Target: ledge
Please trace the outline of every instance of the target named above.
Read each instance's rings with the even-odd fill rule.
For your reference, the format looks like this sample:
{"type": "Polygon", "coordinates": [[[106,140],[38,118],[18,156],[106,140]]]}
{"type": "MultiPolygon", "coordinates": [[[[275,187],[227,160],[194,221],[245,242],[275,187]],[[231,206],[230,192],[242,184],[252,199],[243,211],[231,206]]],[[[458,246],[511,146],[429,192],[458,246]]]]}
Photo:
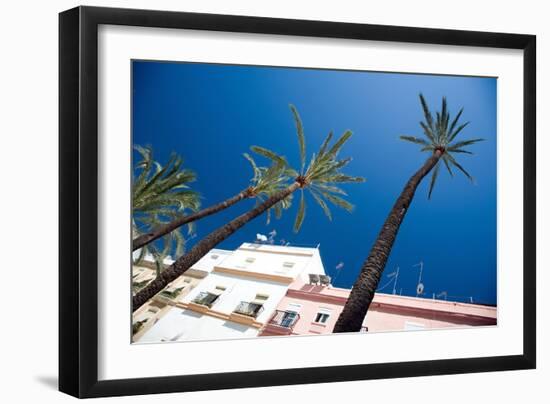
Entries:
{"type": "Polygon", "coordinates": [[[202,305],[191,302],[188,303],[178,302],[174,306],[182,309],[186,309],[202,314],[212,317],[245,325],[255,328],[260,329],[265,325],[263,323],[256,321],[256,319],[252,317],[236,313],[232,313],[228,314],[208,308],[207,306],[202,305]]]}
{"type": "Polygon", "coordinates": [[[270,274],[232,268],[226,268],[217,266],[213,268],[212,272],[223,273],[235,275],[252,278],[268,280],[282,283],[287,284],[292,283],[295,279],[294,277],[274,274],[270,274]]]}

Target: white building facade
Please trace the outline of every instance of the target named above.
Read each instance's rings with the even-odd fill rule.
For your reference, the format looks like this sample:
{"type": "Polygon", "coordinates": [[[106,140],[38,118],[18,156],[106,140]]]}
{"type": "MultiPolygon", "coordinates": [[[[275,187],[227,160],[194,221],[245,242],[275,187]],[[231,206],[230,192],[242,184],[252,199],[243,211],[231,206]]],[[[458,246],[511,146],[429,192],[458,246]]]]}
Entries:
{"type": "Polygon", "coordinates": [[[298,279],[308,282],[310,275],[325,275],[324,269],[318,248],[310,248],[244,243],[236,251],[212,250],[192,267],[193,271],[209,272],[192,290],[173,304],[169,311],[138,339],[137,343],[148,343],[170,341],[228,339],[248,337],[255,337],[271,318],[281,300],[285,295],[291,283],[298,279]]]}

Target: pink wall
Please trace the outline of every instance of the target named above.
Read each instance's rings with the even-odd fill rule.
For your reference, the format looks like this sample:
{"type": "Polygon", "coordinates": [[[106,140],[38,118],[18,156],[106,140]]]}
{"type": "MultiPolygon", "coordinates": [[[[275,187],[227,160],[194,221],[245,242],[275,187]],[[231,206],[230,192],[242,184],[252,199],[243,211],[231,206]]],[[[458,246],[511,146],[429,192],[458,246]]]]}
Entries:
{"type": "Polygon", "coordinates": [[[409,327],[432,329],[437,328],[472,326],[489,325],[496,325],[497,317],[496,307],[411,297],[381,294],[377,294],[366,317],[366,322],[369,332],[399,330],[409,327]]]}
{"type": "MultiPolygon", "coordinates": [[[[305,284],[301,281],[297,281],[292,284],[287,292],[286,296],[282,299],[277,308],[279,310],[287,310],[291,304],[297,304],[301,305],[299,312],[300,317],[292,329],[291,335],[316,334],[322,334],[331,333],[337,319],[343,308],[349,294],[349,290],[329,287],[305,284]],[[317,314],[320,308],[330,310],[330,315],[326,323],[319,323],[314,321],[317,314]]],[[[280,327],[268,324],[260,335],[288,335],[291,331],[280,327]]]]}
{"type": "MultiPolygon", "coordinates": [[[[364,324],[370,332],[412,329],[424,329],[488,325],[496,325],[496,307],[411,297],[382,294],[377,293],[367,315],[364,324]]],[[[285,311],[297,303],[301,306],[299,310],[299,319],[291,329],[273,324],[269,324],[261,331],[260,336],[275,335],[283,335],[324,334],[331,333],[336,321],[342,310],[351,290],[315,285],[305,284],[301,281],[295,281],[288,290],[286,295],[278,305],[277,310],[285,311]],[[326,323],[322,324],[315,322],[315,318],[318,312],[323,309],[330,310],[330,315],[326,323]]]]}

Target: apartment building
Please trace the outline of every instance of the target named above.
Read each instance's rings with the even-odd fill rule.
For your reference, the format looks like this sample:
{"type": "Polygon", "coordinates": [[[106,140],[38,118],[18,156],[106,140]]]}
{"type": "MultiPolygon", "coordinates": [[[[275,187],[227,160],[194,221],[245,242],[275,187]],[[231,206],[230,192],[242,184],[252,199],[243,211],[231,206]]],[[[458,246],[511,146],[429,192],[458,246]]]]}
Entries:
{"type": "MultiPolygon", "coordinates": [[[[132,330],[132,341],[137,342],[152,327],[205,278],[219,262],[223,261],[232,252],[223,250],[213,249],[204,257],[182,275],[172,282],[162,291],[133,313],[132,330]]],[[[138,264],[133,266],[132,275],[132,288],[134,293],[146,285],[156,277],[156,267],[152,257],[146,255],[145,259],[138,264]]],[[[171,265],[174,261],[170,258],[166,258],[163,263],[167,266],[171,265]]]]}
{"type": "Polygon", "coordinates": [[[245,243],[234,251],[214,250],[201,259],[199,267],[207,268],[207,276],[203,277],[200,282],[186,293],[173,300],[169,308],[149,328],[133,340],[141,343],[152,342],[194,340],[229,339],[257,336],[271,318],[293,281],[308,282],[312,274],[320,278],[326,278],[318,248],[311,248],[245,243]]]}
{"type": "MultiPolygon", "coordinates": [[[[435,329],[454,327],[489,326],[497,323],[497,307],[442,300],[376,293],[362,326],[361,332],[378,332],[408,330],[435,329]]],[[[260,336],[331,334],[335,324],[350,294],[350,289],[336,288],[312,274],[306,283],[301,279],[296,280],[290,287],[274,313],[260,333],[260,336]]]]}

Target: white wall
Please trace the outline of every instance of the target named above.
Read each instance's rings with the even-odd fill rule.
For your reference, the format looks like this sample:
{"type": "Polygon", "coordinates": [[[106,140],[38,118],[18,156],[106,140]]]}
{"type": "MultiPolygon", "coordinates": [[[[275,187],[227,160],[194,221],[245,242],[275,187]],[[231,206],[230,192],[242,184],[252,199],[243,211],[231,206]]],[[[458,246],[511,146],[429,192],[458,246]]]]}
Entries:
{"type": "Polygon", "coordinates": [[[225,261],[233,252],[225,250],[217,249],[213,249],[196,263],[192,266],[190,270],[196,270],[201,271],[206,273],[210,273],[215,266],[225,261]]]}
{"type": "MultiPolygon", "coordinates": [[[[258,333],[258,329],[233,322],[215,318],[188,310],[173,308],[156,323],[140,338],[139,343],[167,341],[204,340],[246,338],[255,337],[258,333]]],[[[266,294],[270,297],[263,304],[264,309],[255,320],[264,323],[269,320],[277,306],[286,293],[289,284],[213,272],[206,277],[191,291],[180,300],[184,302],[191,302],[200,292],[210,292],[215,290],[216,286],[222,286],[226,289],[215,302],[211,309],[227,314],[232,313],[241,301],[252,301],[258,293],[266,294]]]]}
{"type": "Polygon", "coordinates": [[[218,265],[224,268],[237,269],[241,271],[247,271],[295,278],[302,273],[308,273],[325,274],[324,269],[319,257],[318,250],[313,248],[299,248],[278,246],[264,245],[245,243],[230,256],[218,265]],[[284,266],[284,263],[293,263],[294,265],[289,268],[284,266]],[[253,260],[253,262],[246,262],[247,259],[253,260]]]}
{"type": "MultiPolygon", "coordinates": [[[[234,311],[238,304],[243,301],[251,302],[258,293],[270,296],[264,303],[264,309],[261,314],[257,317],[257,321],[264,322],[268,320],[278,304],[284,296],[289,284],[274,281],[260,280],[253,278],[219,273],[213,272],[204,279],[187,295],[181,300],[185,302],[191,301],[201,292],[208,292],[213,291],[218,286],[224,286],[226,289],[215,302],[212,308],[217,311],[228,314],[234,311]]],[[[208,340],[208,335],[204,337],[208,340]]]]}
{"type": "MultiPolygon", "coordinates": [[[[248,326],[216,318],[191,311],[177,308],[172,308],[169,312],[164,315],[152,328],[145,333],[139,341],[139,343],[155,343],[163,341],[173,341],[209,340],[218,339],[252,338],[257,335],[259,330],[248,326]]],[[[192,345],[184,345],[181,349],[192,349],[192,345]]]]}
{"type": "MultiPolygon", "coordinates": [[[[22,299],[16,286],[4,283],[3,302],[19,301],[18,311],[13,304],[4,305],[2,325],[10,330],[0,335],[0,352],[3,381],[0,396],[6,402],[74,403],[72,399],[55,391],[57,368],[57,47],[57,12],[78,5],[77,1],[42,2],[29,0],[24,2],[3,2],[1,10],[4,22],[0,26],[2,56],[0,83],[2,156],[0,160],[2,182],[0,218],[2,247],[11,251],[4,253],[4,269],[14,280],[32,274],[32,281],[28,286],[39,299],[22,299]],[[21,257],[39,259],[39,265],[21,268],[21,257]],[[21,317],[21,312],[34,314],[21,317]]],[[[546,2],[530,0],[516,2],[465,0],[449,4],[436,0],[370,2],[347,0],[326,3],[291,0],[264,2],[252,0],[208,0],[106,1],[91,0],[84,2],[90,5],[165,9],[371,23],[480,30],[534,33],[538,35],[538,75],[539,151],[550,150],[550,125],[543,113],[550,110],[550,28],[546,2]]],[[[540,270],[538,274],[538,310],[539,368],[533,371],[509,372],[282,387],[109,399],[109,402],[168,403],[183,399],[188,403],[221,402],[258,402],[258,395],[265,403],[306,400],[328,403],[340,402],[343,397],[364,397],[373,402],[393,402],[452,403],[525,401],[525,397],[546,397],[550,372],[548,308],[550,304],[550,293],[542,293],[550,288],[550,272],[540,270]]],[[[550,223],[548,210],[543,208],[550,205],[549,183],[550,161],[538,154],[539,268],[550,268],[550,223]]]]}

